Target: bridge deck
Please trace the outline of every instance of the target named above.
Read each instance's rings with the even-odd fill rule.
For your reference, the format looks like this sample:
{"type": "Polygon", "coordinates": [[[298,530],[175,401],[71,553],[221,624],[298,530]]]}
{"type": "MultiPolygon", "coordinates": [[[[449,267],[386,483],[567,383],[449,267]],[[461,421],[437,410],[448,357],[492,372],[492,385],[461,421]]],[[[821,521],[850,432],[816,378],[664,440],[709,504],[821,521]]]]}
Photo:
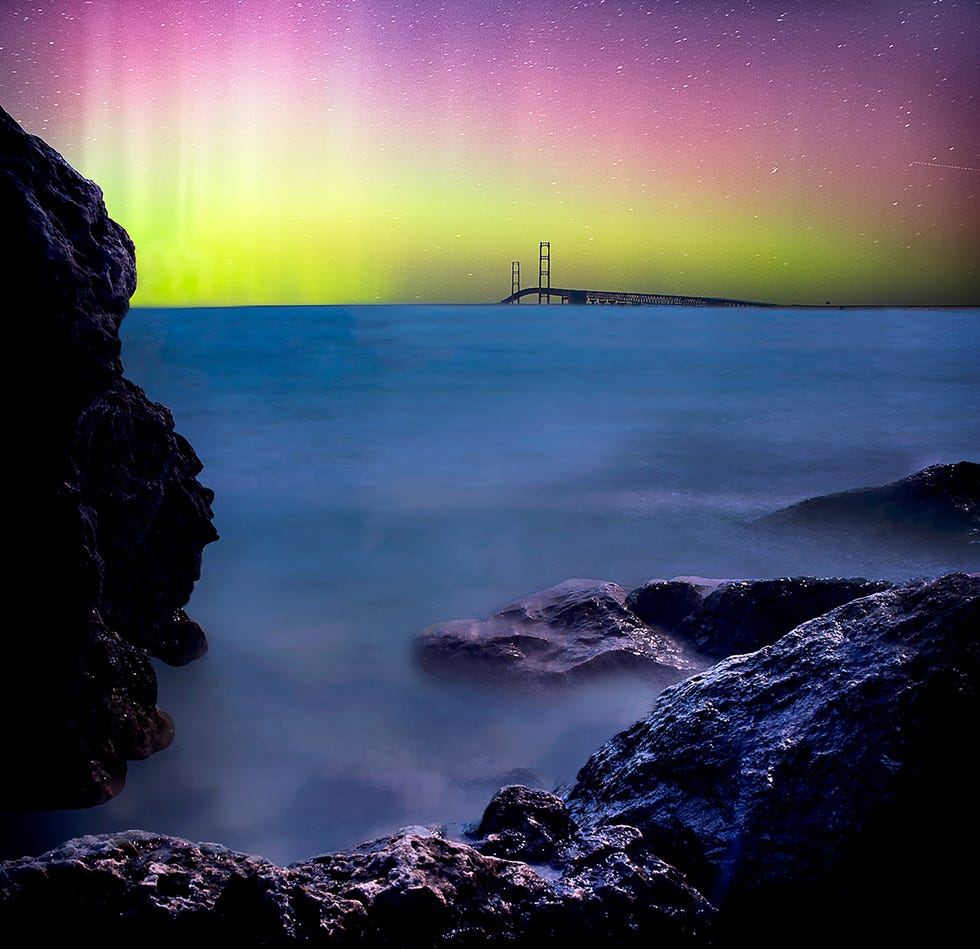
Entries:
{"type": "Polygon", "coordinates": [[[700,297],[674,294],[657,294],[614,291],[578,290],[562,288],[532,287],[515,292],[499,302],[506,304],[515,303],[525,296],[538,295],[558,298],[562,304],[582,304],[656,306],[755,307],[765,307],[775,305],[770,303],[723,298],[700,297]]]}

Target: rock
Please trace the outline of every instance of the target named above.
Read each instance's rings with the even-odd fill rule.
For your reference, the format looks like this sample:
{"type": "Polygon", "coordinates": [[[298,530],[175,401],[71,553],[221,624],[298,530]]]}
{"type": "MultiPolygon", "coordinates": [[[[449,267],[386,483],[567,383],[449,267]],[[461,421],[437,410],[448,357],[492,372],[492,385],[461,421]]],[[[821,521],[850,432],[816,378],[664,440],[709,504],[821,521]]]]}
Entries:
{"type": "Polygon", "coordinates": [[[456,620],[423,629],[416,642],[416,655],[423,668],[437,676],[490,686],[524,689],[575,684],[620,670],[644,674],[662,688],[726,656],[759,649],[804,622],[850,600],[889,588],[887,581],[804,577],[738,581],[680,577],[669,580],[654,580],[628,593],[619,585],[608,581],[572,579],[514,602],[485,620],[456,620]]]}
{"type": "Polygon", "coordinates": [[[584,937],[609,946],[647,946],[652,938],[674,947],[707,945],[715,911],[663,861],[629,853],[640,836],[635,829],[609,828],[604,834],[577,843],[560,869],[535,869],[526,863],[496,858],[434,832],[402,833],[283,868],[212,844],[198,844],[138,831],[80,838],[42,856],[0,864],[0,925],[8,932],[29,931],[35,941],[51,943],[72,938],[79,932],[94,931],[104,940],[164,946],[178,938],[191,945],[211,944],[212,940],[240,939],[244,945],[315,945],[373,947],[533,947],[584,937]]]}
{"type": "Polygon", "coordinates": [[[472,835],[485,841],[479,849],[485,854],[534,862],[540,862],[554,858],[562,845],[566,843],[573,832],[574,826],[560,797],[543,790],[533,790],[523,786],[512,785],[501,788],[489,803],[479,824],[472,835]]]}
{"type": "Polygon", "coordinates": [[[720,584],[700,599],[695,609],[675,626],[677,634],[688,639],[699,652],[717,658],[754,651],[772,643],[801,624],[854,599],[891,588],[888,582],[862,579],[795,577],[757,580],[732,581],[720,584]]]}
{"type": "Polygon", "coordinates": [[[0,864],[0,918],[4,932],[31,931],[53,943],[98,923],[120,935],[159,945],[158,938],[171,927],[180,926],[189,937],[206,930],[209,915],[214,914],[217,898],[232,880],[275,875],[279,870],[262,858],[237,853],[216,844],[200,844],[135,830],[121,833],[76,838],[37,858],[26,857],[0,864]]]}
{"type": "Polygon", "coordinates": [[[670,632],[677,632],[682,621],[698,607],[705,595],[727,581],[698,578],[678,577],[670,580],[659,579],[650,581],[629,593],[626,602],[627,607],[647,625],[659,627],[670,632]]]}
{"type": "Polygon", "coordinates": [[[74,171],[57,153],[0,110],[0,209],[5,237],[3,280],[9,353],[29,370],[28,381],[8,404],[8,437],[15,448],[8,491],[14,516],[7,540],[13,553],[6,568],[8,627],[0,679],[0,707],[5,725],[0,747],[7,773],[0,785],[0,809],[37,809],[87,806],[105,801],[123,786],[127,762],[165,747],[173,735],[173,723],[156,705],[156,679],[149,656],[177,665],[199,656],[207,647],[205,634],[183,609],[199,576],[203,547],[217,537],[212,525],[211,492],[196,481],[202,463],[175,429],[171,414],[123,376],[118,330],[136,285],[135,252],[127,233],[107,215],[100,188],[74,171]]]}
{"type": "Polygon", "coordinates": [[[734,945],[795,943],[798,934],[814,945],[840,934],[902,944],[918,938],[947,943],[972,920],[972,875],[961,861],[977,851],[978,829],[972,752],[978,712],[980,649],[980,575],[953,574],[935,580],[915,582],[852,601],[802,625],[763,650],[728,659],[662,692],[648,717],[608,742],[590,760],[564,795],[571,818],[583,829],[625,824],[638,828],[650,849],[682,871],[719,908],[723,937],[734,945]]]}
{"type": "Polygon", "coordinates": [[[489,686],[522,689],[570,685],[615,672],[641,673],[661,685],[675,681],[708,664],[680,641],[664,631],[647,626],[627,605],[627,591],[618,584],[599,580],[572,579],[509,604],[485,620],[457,620],[430,626],[418,634],[415,653],[422,668],[434,675],[489,686]]]}
{"type": "Polygon", "coordinates": [[[980,464],[963,460],[959,463],[931,465],[903,479],[881,486],[859,488],[805,500],[776,512],[768,520],[782,524],[854,529],[889,529],[893,531],[918,533],[937,538],[953,538],[971,543],[980,542],[980,464]]]}

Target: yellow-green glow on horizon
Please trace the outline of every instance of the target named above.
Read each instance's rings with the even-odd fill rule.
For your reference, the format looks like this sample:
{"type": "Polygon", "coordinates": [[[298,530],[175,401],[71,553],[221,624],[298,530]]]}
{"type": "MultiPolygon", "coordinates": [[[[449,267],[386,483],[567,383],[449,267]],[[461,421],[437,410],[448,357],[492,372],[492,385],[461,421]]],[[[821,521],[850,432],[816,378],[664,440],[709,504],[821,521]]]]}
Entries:
{"type": "Polygon", "coordinates": [[[887,2],[847,12],[808,8],[776,17],[765,2],[747,9],[736,30],[692,0],[668,4],[432,4],[425,0],[406,9],[376,0],[304,4],[166,1],[148,18],[138,3],[65,1],[22,18],[0,18],[0,59],[8,68],[6,109],[103,188],[110,214],[129,231],[137,247],[138,283],[134,306],[496,301],[510,293],[512,260],[521,261],[524,287],[536,284],[538,243],[552,243],[552,286],[732,297],[781,303],[976,304],[980,299],[980,133],[975,106],[980,11],[964,6],[897,11],[887,2]]]}
{"type": "Polygon", "coordinates": [[[523,287],[537,285],[538,240],[552,242],[552,286],[734,297],[784,303],[822,303],[831,296],[827,287],[840,287],[833,303],[859,302],[866,283],[890,287],[882,302],[918,304],[932,302],[920,285],[923,271],[952,282],[967,262],[958,259],[955,241],[909,244],[881,229],[844,230],[840,221],[808,219],[802,207],[768,220],[735,207],[722,214],[709,207],[688,206],[676,214],[651,202],[626,205],[622,195],[609,193],[556,206],[526,193],[516,200],[505,187],[465,181],[438,184],[436,200],[426,198],[423,184],[329,195],[320,205],[284,194],[236,202],[230,194],[214,203],[193,195],[184,203],[161,200],[146,218],[106,197],[111,214],[128,229],[137,246],[139,285],[132,302],[138,306],[369,303],[386,302],[494,302],[509,294],[511,260],[521,261],[523,287]]]}

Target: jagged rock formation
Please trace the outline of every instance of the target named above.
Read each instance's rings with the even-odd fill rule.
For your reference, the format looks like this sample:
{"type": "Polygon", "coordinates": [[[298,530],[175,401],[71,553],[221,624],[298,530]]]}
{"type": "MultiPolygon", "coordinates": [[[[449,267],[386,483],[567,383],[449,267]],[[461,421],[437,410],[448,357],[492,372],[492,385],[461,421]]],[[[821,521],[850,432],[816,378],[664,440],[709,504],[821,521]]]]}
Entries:
{"type": "MultiPolygon", "coordinates": [[[[647,947],[652,939],[671,947],[706,946],[716,911],[671,868],[638,846],[639,834],[634,829],[609,827],[594,835],[580,835],[568,820],[551,841],[554,859],[535,863],[500,858],[431,830],[416,828],[342,852],[283,867],[212,844],[197,844],[137,831],[77,839],[37,859],[26,858],[0,865],[0,922],[6,932],[29,931],[34,939],[56,942],[92,928],[103,938],[156,946],[180,939],[191,945],[212,944],[211,940],[240,940],[242,944],[272,946],[315,945],[430,949],[434,947],[536,947],[585,938],[597,945],[647,947]]],[[[551,807],[561,812],[563,804],[555,799],[551,807]]],[[[540,791],[532,801],[540,808],[540,791]]]]}
{"type": "Polygon", "coordinates": [[[949,939],[971,914],[971,873],[960,868],[960,856],[975,853],[980,827],[973,792],[972,736],[979,712],[980,576],[955,574],[859,598],[802,625],[760,652],[730,658],[660,694],[649,716],[602,747],[588,762],[566,795],[570,815],[583,827],[628,824],[639,828],[652,851],[686,873],[688,880],[718,906],[732,944],[795,943],[798,932],[812,945],[841,932],[887,944],[890,937],[949,939]]]}
{"type": "Polygon", "coordinates": [[[646,624],[626,605],[627,590],[613,582],[584,579],[572,579],[509,604],[485,620],[457,620],[434,625],[420,632],[416,642],[416,656],[423,669],[435,675],[488,686],[520,689],[570,685],[614,672],[641,673],[663,686],[708,665],[679,639],[646,624]]]}
{"type": "Polygon", "coordinates": [[[775,512],[768,520],[779,524],[842,529],[912,532],[936,539],[954,539],[970,543],[980,542],[980,464],[963,460],[959,463],[931,465],[905,478],[882,486],[864,487],[808,499],[775,512]]]}
{"type": "Polygon", "coordinates": [[[7,767],[0,791],[1,809],[65,808],[97,804],[120,791],[128,760],[146,757],[171,741],[173,723],[156,705],[156,680],[148,656],[178,665],[206,650],[205,634],[182,610],[200,573],[202,548],[217,537],[212,524],[212,493],[197,482],[201,461],[174,428],[171,414],[123,376],[118,330],[136,285],[135,250],[126,232],[108,217],[100,189],[77,173],[42,140],[27,134],[0,109],[0,220],[4,235],[3,284],[9,351],[31,369],[33,383],[7,403],[16,452],[11,497],[14,501],[13,563],[5,570],[9,629],[0,684],[0,706],[5,724],[0,750],[7,767]]]}

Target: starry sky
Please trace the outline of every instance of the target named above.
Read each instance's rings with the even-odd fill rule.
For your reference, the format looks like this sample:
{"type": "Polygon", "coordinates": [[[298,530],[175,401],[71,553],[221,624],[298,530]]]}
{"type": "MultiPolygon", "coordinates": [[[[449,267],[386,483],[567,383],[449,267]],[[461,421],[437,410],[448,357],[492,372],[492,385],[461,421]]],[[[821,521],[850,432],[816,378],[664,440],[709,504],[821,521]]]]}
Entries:
{"type": "Polygon", "coordinates": [[[1,0],[0,5],[0,105],[103,188],[110,214],[128,229],[137,246],[139,285],[135,306],[407,302],[495,302],[510,293],[512,261],[521,261],[523,287],[537,285],[539,241],[551,242],[551,286],[734,297],[787,304],[979,304],[980,220],[980,5],[974,0],[644,0],[159,0],[1,0]]]}

